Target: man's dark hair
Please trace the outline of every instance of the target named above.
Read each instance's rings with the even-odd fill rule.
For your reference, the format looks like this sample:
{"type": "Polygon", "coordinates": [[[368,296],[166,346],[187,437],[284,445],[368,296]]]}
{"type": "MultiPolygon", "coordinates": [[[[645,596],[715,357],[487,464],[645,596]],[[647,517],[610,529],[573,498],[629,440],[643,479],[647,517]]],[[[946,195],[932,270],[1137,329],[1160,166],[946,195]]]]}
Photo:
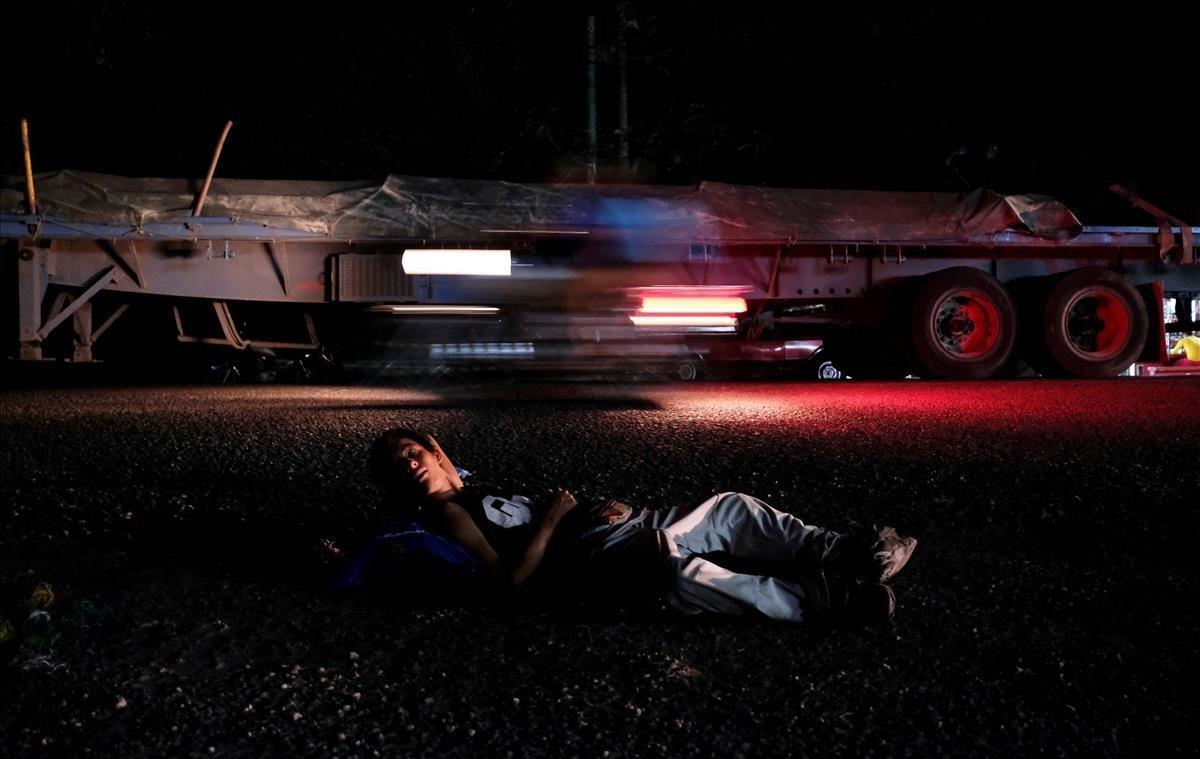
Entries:
{"type": "Polygon", "coordinates": [[[405,482],[395,476],[396,457],[403,440],[410,440],[433,452],[434,446],[431,437],[426,433],[409,428],[397,427],[384,432],[373,441],[368,454],[368,468],[373,479],[382,487],[389,491],[402,490],[405,482]]]}

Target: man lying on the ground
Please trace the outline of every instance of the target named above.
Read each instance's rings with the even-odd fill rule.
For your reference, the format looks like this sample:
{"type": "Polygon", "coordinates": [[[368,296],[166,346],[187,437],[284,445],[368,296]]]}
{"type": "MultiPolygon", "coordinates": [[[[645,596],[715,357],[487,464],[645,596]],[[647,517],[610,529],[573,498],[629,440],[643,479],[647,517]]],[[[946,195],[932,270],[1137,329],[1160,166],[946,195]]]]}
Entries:
{"type": "MultiPolygon", "coordinates": [[[[801,622],[832,618],[849,623],[879,623],[894,615],[895,595],[887,584],[906,564],[918,541],[888,528],[840,533],[810,525],[749,495],[721,492],[698,505],[660,510],[634,509],[616,501],[602,500],[580,508],[570,491],[559,489],[539,516],[522,529],[497,530],[497,525],[524,521],[522,498],[500,499],[468,486],[434,437],[418,431],[398,428],[383,433],[370,448],[369,465],[373,476],[394,501],[407,529],[383,531],[373,543],[378,547],[392,537],[424,535],[406,550],[427,566],[440,560],[478,568],[481,574],[519,592],[542,564],[553,539],[557,550],[551,560],[563,568],[601,562],[612,567],[658,567],[666,578],[666,599],[671,608],[683,614],[761,615],[781,621],[801,622]]],[[[371,560],[358,559],[358,581],[371,560]]]]}

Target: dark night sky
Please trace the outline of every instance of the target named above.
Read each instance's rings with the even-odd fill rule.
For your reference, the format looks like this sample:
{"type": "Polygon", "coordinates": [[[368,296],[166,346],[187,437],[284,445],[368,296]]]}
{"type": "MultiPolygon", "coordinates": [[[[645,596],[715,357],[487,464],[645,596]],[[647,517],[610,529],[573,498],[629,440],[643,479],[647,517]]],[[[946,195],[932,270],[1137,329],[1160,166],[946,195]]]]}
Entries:
{"type": "MultiPolygon", "coordinates": [[[[1056,193],[1099,222],[1124,206],[1102,190],[1106,182],[1122,182],[1200,224],[1200,127],[1190,109],[1200,94],[1200,57],[1191,46],[1195,20],[1143,4],[1126,5],[1122,15],[978,2],[943,11],[860,10],[852,2],[776,10],[768,4],[630,1],[627,15],[632,152],[639,181],[686,183],[704,179],[796,186],[953,190],[985,184],[1000,191],[1056,193]]],[[[6,42],[9,142],[0,171],[19,174],[18,117],[32,120],[35,169],[77,168],[130,175],[201,176],[224,119],[236,122],[219,169],[224,176],[271,178],[374,178],[390,173],[532,180],[581,179],[586,143],[584,3],[523,2],[398,4],[384,9],[355,0],[285,4],[271,17],[252,4],[67,1],[15,12],[6,42]]],[[[616,163],[616,18],[612,3],[593,3],[599,19],[601,160],[616,163]]]]}

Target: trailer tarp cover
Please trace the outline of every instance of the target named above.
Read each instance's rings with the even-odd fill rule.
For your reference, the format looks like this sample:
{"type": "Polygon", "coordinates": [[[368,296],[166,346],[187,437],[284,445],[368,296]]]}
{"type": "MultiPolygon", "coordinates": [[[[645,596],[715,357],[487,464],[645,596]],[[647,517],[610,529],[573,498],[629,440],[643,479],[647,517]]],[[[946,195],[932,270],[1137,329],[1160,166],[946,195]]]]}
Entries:
{"type": "MultiPolygon", "coordinates": [[[[470,241],[514,232],[601,231],[653,242],[714,243],[888,242],[915,243],[957,240],[1008,231],[1052,239],[1071,239],[1083,229],[1074,214],[1059,201],[1040,195],[1000,195],[981,188],[967,194],[791,189],[703,182],[698,187],[540,184],[401,176],[393,175],[381,183],[214,179],[204,209],[204,216],[312,233],[336,239],[379,238],[470,241]]],[[[199,190],[200,180],[123,177],[65,170],[35,176],[39,213],[60,221],[140,228],[148,224],[187,221],[199,190]]],[[[23,177],[4,177],[0,186],[0,208],[6,216],[25,212],[23,177]]]]}

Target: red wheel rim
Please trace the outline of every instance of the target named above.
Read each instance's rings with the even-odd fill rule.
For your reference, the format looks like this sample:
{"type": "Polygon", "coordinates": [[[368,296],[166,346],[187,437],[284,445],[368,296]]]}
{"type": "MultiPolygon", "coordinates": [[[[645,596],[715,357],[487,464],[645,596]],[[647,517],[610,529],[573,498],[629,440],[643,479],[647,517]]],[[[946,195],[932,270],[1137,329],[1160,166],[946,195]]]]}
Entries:
{"type": "Polygon", "coordinates": [[[951,292],[939,302],[933,311],[929,326],[931,338],[944,354],[958,360],[975,360],[990,354],[999,342],[1002,328],[999,308],[993,299],[980,290],[963,289],[951,292]]]}
{"type": "Polygon", "coordinates": [[[1081,290],[1072,297],[1063,312],[1062,326],[1068,347],[1078,356],[1093,361],[1103,361],[1121,354],[1128,344],[1131,334],[1132,315],[1125,301],[1114,291],[1108,288],[1094,287],[1081,290]]]}

